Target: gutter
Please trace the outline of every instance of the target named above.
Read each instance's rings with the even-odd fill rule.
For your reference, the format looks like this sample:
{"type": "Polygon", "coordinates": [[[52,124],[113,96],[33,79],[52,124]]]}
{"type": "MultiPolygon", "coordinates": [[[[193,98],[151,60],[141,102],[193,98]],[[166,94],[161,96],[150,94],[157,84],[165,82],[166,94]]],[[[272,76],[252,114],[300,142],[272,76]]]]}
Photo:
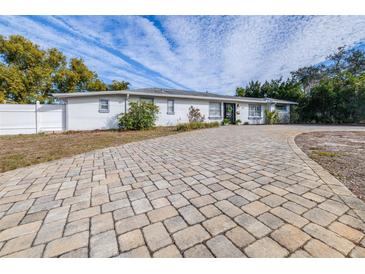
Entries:
{"type": "MultiPolygon", "coordinates": [[[[172,94],[164,94],[144,92],[132,91],[133,92],[119,91],[108,91],[104,92],[102,91],[100,92],[81,92],[69,93],[53,94],[51,95],[57,98],[75,98],[79,97],[112,95],[118,95],[135,96],[133,95],[140,96],[138,95],[144,96],[168,98],[196,99],[197,100],[219,101],[232,102],[259,103],[264,104],[268,102],[266,100],[248,99],[230,98],[221,97],[201,96],[186,95],[172,94]]],[[[282,100],[277,101],[274,99],[270,99],[272,103],[279,103],[281,102],[285,104],[292,104],[296,105],[299,103],[282,100]]]]}

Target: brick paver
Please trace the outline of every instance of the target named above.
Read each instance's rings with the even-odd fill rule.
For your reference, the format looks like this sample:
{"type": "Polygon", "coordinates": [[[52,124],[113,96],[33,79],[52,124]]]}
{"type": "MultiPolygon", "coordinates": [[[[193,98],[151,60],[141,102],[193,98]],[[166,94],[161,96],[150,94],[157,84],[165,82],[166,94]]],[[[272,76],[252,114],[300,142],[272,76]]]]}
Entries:
{"type": "Polygon", "coordinates": [[[365,257],[365,203],[358,199],[325,170],[306,156],[294,143],[294,136],[302,132],[322,130],[364,130],[350,127],[277,126],[230,126],[184,133],[90,152],[65,159],[19,169],[0,174],[0,257],[268,257],[365,257]]]}

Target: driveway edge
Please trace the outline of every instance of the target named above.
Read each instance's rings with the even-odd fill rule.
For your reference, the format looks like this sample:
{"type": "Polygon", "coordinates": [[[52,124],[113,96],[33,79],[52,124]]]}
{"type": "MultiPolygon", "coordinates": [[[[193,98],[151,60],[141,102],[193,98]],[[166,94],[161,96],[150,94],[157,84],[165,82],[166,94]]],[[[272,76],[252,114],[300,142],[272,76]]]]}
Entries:
{"type": "Polygon", "coordinates": [[[296,133],[296,134],[289,136],[287,140],[289,145],[296,155],[302,160],[319,176],[321,180],[325,182],[329,187],[349,208],[353,210],[360,219],[365,222],[365,203],[354,195],[346,186],[331,174],[324,168],[319,164],[310,158],[299,148],[295,142],[295,137],[303,133],[296,133]]]}

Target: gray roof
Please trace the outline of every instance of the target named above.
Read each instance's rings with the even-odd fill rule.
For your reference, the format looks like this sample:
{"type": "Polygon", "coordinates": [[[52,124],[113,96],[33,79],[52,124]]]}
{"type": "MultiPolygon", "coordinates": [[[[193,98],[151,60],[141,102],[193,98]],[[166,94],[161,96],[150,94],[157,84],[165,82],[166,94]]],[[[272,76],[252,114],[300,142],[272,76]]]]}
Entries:
{"type": "Polygon", "coordinates": [[[125,94],[133,95],[133,94],[142,96],[169,97],[198,99],[215,100],[221,99],[225,101],[250,102],[261,103],[259,102],[266,103],[270,102],[274,103],[293,104],[297,104],[296,102],[267,98],[240,97],[234,96],[215,94],[217,93],[206,92],[190,91],[174,89],[156,88],[143,88],[139,89],[133,89],[117,91],[78,92],[72,93],[54,93],[53,96],[61,99],[64,98],[91,96],[120,95],[125,94]]]}
{"type": "Polygon", "coordinates": [[[160,95],[168,94],[171,95],[182,95],[189,96],[206,97],[213,98],[211,97],[226,99],[231,99],[235,100],[239,98],[239,99],[243,99],[248,101],[252,100],[253,101],[259,101],[266,102],[269,100],[275,101],[275,103],[279,103],[279,102],[291,104],[296,104],[296,102],[269,98],[263,98],[245,97],[241,97],[226,95],[222,95],[214,93],[208,92],[189,91],[183,90],[172,89],[150,88],[145,88],[141,89],[134,89],[134,91],[140,91],[147,92],[160,95]]]}

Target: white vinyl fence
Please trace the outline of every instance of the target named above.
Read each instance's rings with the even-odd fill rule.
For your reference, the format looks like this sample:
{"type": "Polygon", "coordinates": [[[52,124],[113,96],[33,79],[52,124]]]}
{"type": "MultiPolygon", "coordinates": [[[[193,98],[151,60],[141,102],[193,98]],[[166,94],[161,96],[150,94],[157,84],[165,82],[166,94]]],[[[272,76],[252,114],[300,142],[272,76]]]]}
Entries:
{"type": "Polygon", "coordinates": [[[0,135],[25,134],[29,134],[50,131],[61,131],[65,129],[65,105],[60,105],[42,104],[36,103],[38,104],[0,104],[0,135]]]}

